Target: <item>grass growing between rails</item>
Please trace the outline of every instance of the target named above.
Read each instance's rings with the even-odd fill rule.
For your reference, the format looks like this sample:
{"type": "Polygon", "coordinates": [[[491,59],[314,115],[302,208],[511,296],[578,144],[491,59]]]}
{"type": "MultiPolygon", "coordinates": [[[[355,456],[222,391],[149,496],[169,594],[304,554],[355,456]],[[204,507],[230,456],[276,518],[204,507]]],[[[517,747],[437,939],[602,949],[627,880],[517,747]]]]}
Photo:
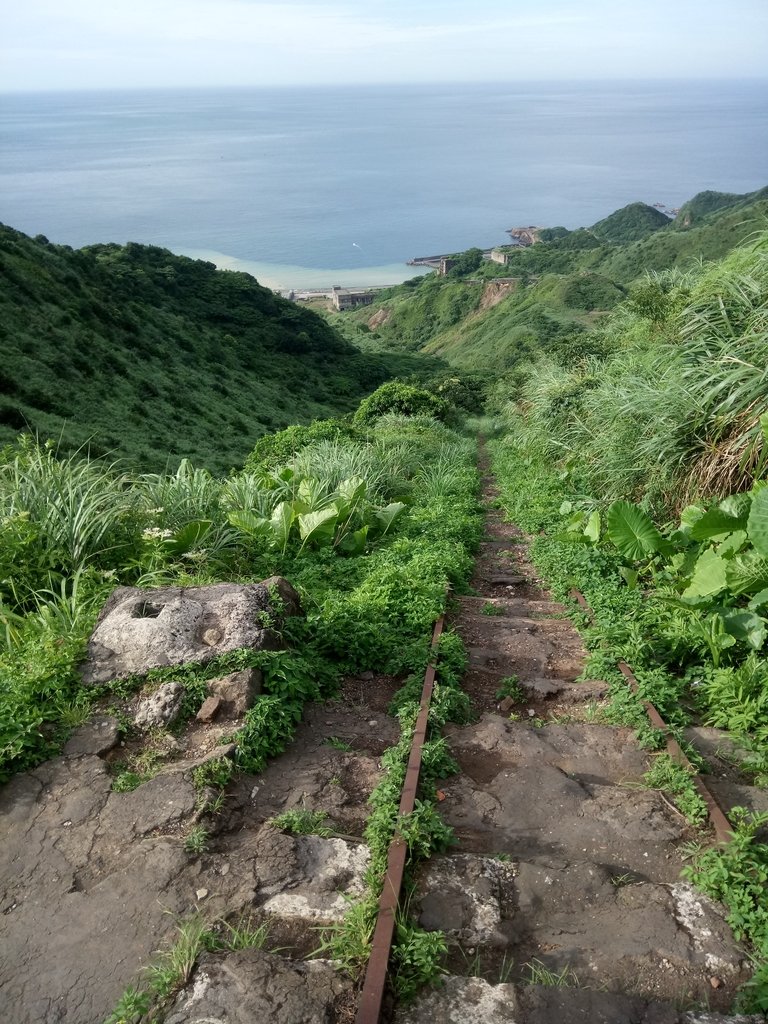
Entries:
{"type": "Polygon", "coordinates": [[[453,841],[452,831],[443,823],[438,811],[436,781],[457,772],[458,766],[449,753],[444,739],[437,734],[447,721],[466,722],[470,715],[469,700],[459,685],[467,660],[463,644],[457,633],[447,632],[442,635],[435,657],[436,681],[429,713],[427,740],[423,748],[419,792],[414,811],[408,816],[399,816],[399,804],[417,717],[423,677],[423,668],[411,676],[394,698],[389,711],[399,718],[401,733],[398,743],[383,753],[382,762],[386,774],[369,798],[372,811],[365,830],[365,838],[371,852],[371,861],[365,877],[367,891],[363,897],[352,905],[342,922],[326,931],[318,953],[332,957],[353,972],[361,972],[369,958],[379,899],[385,878],[389,845],[396,833],[407,843],[408,857],[395,930],[390,967],[392,984],[396,996],[402,1003],[412,999],[421,987],[437,980],[443,972],[443,961],[448,949],[444,934],[421,930],[407,912],[413,884],[413,871],[419,861],[448,848],[453,841]]]}
{"type": "MultiPolygon", "coordinates": [[[[328,695],[337,675],[371,668],[407,677],[396,706],[403,727],[400,742],[382,757],[387,776],[373,795],[365,838],[371,848],[367,897],[352,907],[343,924],[325,938],[323,949],[351,969],[358,969],[367,959],[373,917],[383,878],[389,841],[396,828],[406,839],[413,859],[445,846],[451,838],[435,809],[435,779],[455,769],[442,740],[432,738],[424,754],[424,784],[414,813],[400,820],[398,806],[424,671],[429,658],[432,625],[444,608],[447,587],[463,588],[472,568],[472,553],[482,529],[474,444],[429,417],[385,414],[343,445],[329,437],[304,445],[286,465],[274,467],[267,452],[263,479],[280,480],[283,512],[292,527],[298,516],[312,514],[289,507],[311,496],[304,480],[319,481],[310,489],[324,507],[333,509],[333,528],[307,542],[300,529],[239,528],[225,507],[218,515],[236,530],[245,554],[235,547],[236,558],[249,557],[257,577],[266,572],[284,574],[300,591],[307,616],[302,620],[291,620],[285,634],[295,649],[281,652],[236,652],[228,657],[227,669],[258,664],[264,674],[264,691],[249,712],[238,736],[235,760],[206,770],[206,778],[195,779],[201,791],[226,785],[232,770],[256,772],[289,740],[305,701],[328,695]],[[404,507],[386,530],[370,531],[362,548],[348,548],[339,541],[339,478],[346,480],[352,460],[375,500],[358,510],[363,519],[384,500],[395,499],[404,507]],[[452,472],[433,473],[441,459],[452,466],[452,472]]],[[[397,990],[406,996],[438,972],[443,937],[421,933],[404,913],[397,925],[397,990]]],[[[466,715],[468,701],[455,687],[465,660],[459,638],[446,635],[441,642],[432,721],[436,727],[452,715],[466,715]]],[[[274,825],[301,834],[332,835],[324,815],[298,810],[275,819],[274,825]]],[[[199,830],[186,836],[186,849],[192,856],[204,850],[207,836],[199,830]]],[[[163,678],[189,679],[189,669],[162,670],[163,678]]],[[[193,684],[199,682],[199,670],[191,670],[193,684]]]]}

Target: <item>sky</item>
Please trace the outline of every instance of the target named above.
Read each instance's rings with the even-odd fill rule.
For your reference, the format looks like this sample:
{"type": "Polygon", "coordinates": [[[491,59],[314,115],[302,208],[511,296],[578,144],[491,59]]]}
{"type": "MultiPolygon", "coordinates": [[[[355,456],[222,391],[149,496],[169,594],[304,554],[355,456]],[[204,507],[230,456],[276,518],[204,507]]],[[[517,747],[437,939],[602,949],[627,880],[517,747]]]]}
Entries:
{"type": "Polygon", "coordinates": [[[768,0],[645,0],[623,3],[612,0],[486,0],[474,5],[465,0],[274,0],[81,0],[5,0],[0,18],[0,91],[165,87],[500,81],[543,79],[682,78],[768,77],[768,0]]]}

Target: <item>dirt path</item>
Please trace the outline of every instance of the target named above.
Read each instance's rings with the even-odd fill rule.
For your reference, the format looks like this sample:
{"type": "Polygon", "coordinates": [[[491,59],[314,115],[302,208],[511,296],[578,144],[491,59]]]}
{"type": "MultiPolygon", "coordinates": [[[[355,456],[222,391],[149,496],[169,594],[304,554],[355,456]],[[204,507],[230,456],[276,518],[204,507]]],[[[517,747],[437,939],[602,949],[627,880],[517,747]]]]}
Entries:
{"type": "Polygon", "coordinates": [[[441,814],[456,832],[458,844],[450,854],[434,858],[422,869],[414,906],[424,928],[445,930],[451,941],[450,971],[442,988],[425,994],[397,1014],[397,1024],[424,1024],[428,1021],[543,1024],[581,1021],[631,1024],[722,1019],[684,1011],[726,1010],[745,975],[744,957],[724,921],[722,910],[678,880],[682,863],[678,845],[689,836],[686,823],[660,794],[641,787],[648,759],[627,730],[596,723],[606,686],[600,682],[576,682],[585,658],[577,632],[542,590],[526,553],[524,538],[494,507],[493,479],[484,479],[487,525],[472,584],[478,596],[458,598],[451,620],[469,648],[470,664],[464,684],[480,717],[470,726],[446,728],[449,744],[463,772],[445,783],[441,814]],[[518,680],[523,699],[503,699],[512,676],[518,680]]]}
{"type": "MultiPolygon", "coordinates": [[[[458,599],[451,618],[470,649],[471,665],[464,681],[479,717],[472,725],[445,729],[462,774],[446,781],[440,810],[459,838],[455,850],[424,865],[411,906],[425,928],[445,930],[452,944],[445,984],[395,1013],[396,1024],[568,1024],[572,1021],[613,1024],[679,1024],[722,1018],[682,1014],[689,1006],[727,1008],[744,973],[742,956],[716,908],[679,881],[679,842],[687,837],[686,824],[661,796],[638,785],[648,760],[626,731],[595,722],[605,689],[603,682],[575,683],[585,657],[577,633],[536,582],[521,535],[489,506],[487,534],[478,557],[474,596],[458,599]],[[515,675],[526,698],[505,700],[496,694],[515,675]]],[[[61,756],[13,780],[0,792],[0,905],[4,935],[0,967],[0,1019],[15,1024],[100,1024],[158,950],[175,941],[179,919],[269,922],[266,948],[203,954],[166,1018],[166,1024],[255,1024],[351,1024],[355,1015],[356,986],[330,962],[304,959],[318,945],[320,928],[344,916],[349,898],[361,892],[369,853],[361,839],[369,794],[381,777],[380,753],[398,738],[397,722],[385,713],[397,682],[369,674],[347,681],[337,700],[309,707],[292,745],[259,776],[239,776],[219,809],[203,818],[189,766],[172,763],[133,792],[112,792],[109,762],[120,739],[114,721],[79,731],[61,756]],[[274,827],[269,819],[288,810],[325,812],[334,835],[290,835],[274,827]],[[183,839],[203,819],[209,832],[204,849],[188,850],[183,839]]],[[[486,479],[486,501],[493,501],[492,481],[486,479]]]]}

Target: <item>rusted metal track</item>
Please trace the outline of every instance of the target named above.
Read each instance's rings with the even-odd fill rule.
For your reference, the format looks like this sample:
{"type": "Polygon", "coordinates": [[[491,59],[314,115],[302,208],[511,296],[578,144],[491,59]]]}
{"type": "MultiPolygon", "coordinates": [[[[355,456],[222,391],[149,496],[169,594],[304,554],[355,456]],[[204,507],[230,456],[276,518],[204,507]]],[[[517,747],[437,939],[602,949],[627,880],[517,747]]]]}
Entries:
{"type": "MultiPolygon", "coordinates": [[[[364,984],[358,1005],[356,1024],[378,1024],[381,1011],[400,892],[407,858],[407,843],[396,833],[389,846],[387,866],[364,984]]],[[[423,749],[427,734],[429,710],[435,681],[435,666],[431,663],[426,669],[420,704],[420,709],[414,731],[406,774],[402,789],[399,810],[400,815],[410,814],[414,809],[417,796],[423,749]]],[[[432,636],[431,649],[434,655],[444,627],[444,615],[436,621],[432,636]]]]}
{"type": "MultiPolygon", "coordinates": [[[[640,697],[652,727],[664,731],[667,752],[673,760],[691,772],[694,785],[707,806],[708,816],[719,844],[726,845],[732,840],[733,828],[725,813],[718,803],[716,798],[707,785],[704,777],[695,770],[676,739],[652,702],[640,697]]],[[[628,682],[634,694],[639,695],[639,684],[630,666],[622,659],[618,663],[618,667],[628,682]]],[[[585,597],[578,589],[574,588],[570,594],[592,618],[593,612],[585,597]]]]}

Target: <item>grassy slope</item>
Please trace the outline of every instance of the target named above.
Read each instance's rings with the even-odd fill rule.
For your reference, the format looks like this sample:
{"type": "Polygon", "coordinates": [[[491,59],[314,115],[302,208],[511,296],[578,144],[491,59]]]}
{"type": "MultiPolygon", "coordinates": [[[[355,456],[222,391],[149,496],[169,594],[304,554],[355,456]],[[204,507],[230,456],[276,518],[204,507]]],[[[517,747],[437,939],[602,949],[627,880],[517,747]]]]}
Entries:
{"type": "Polygon", "coordinates": [[[287,425],[354,410],[360,398],[414,360],[359,352],[318,316],[275,295],[246,274],[217,271],[212,264],[187,259],[156,247],[106,245],[75,251],[0,226],[0,441],[11,441],[19,430],[31,429],[70,448],[89,443],[94,453],[110,452],[131,459],[143,469],[160,469],[184,456],[219,472],[242,460],[259,436],[287,425]]]}

